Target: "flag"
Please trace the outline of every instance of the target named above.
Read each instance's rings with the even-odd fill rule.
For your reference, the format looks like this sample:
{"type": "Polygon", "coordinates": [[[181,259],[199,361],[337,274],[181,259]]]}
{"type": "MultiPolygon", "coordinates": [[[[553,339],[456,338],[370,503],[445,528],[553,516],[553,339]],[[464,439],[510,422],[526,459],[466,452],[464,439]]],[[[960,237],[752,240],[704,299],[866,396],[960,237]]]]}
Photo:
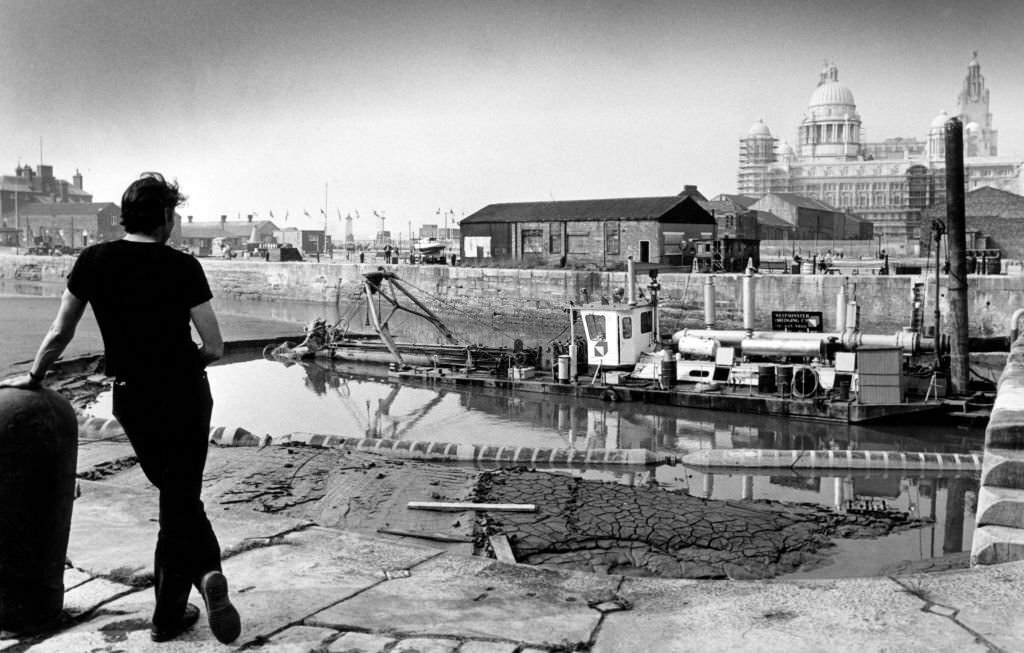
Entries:
{"type": "Polygon", "coordinates": [[[438,210],[437,208],[436,215],[440,215],[441,213],[441,209],[439,208],[438,210]]]}
{"type": "Polygon", "coordinates": [[[303,214],[307,217],[311,217],[307,210],[304,209],[303,212],[303,214]]]}
{"type": "Polygon", "coordinates": [[[360,218],[358,210],[355,210],[355,218],[358,219],[360,218]]]}
{"type": "Polygon", "coordinates": [[[336,209],[339,221],[342,221],[342,216],[340,212],[340,208],[336,207],[336,209]]]}
{"type": "Polygon", "coordinates": [[[326,212],[324,208],[321,208],[320,210],[321,214],[325,216],[326,218],[326,212]]]}
{"type": "Polygon", "coordinates": [[[269,216],[272,220],[274,217],[274,215],[272,210],[270,210],[269,212],[269,216]]]}
{"type": "Polygon", "coordinates": [[[286,213],[284,217],[284,221],[287,222],[289,216],[289,212],[290,211],[286,210],[286,213]]]}

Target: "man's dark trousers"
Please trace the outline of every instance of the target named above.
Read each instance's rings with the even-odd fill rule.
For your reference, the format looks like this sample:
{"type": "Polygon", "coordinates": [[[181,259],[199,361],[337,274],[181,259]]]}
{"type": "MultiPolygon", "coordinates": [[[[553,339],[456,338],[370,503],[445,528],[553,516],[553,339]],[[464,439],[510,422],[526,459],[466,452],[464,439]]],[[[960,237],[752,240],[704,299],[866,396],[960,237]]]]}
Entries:
{"type": "Polygon", "coordinates": [[[157,628],[171,628],[180,621],[191,587],[197,587],[206,572],[221,570],[219,545],[205,512],[200,496],[207,453],[210,423],[213,402],[205,372],[198,372],[174,378],[118,378],[114,384],[113,413],[126,432],[146,476],[159,490],[159,531],[154,560],[154,580],[156,600],[153,622],[157,628]]]}

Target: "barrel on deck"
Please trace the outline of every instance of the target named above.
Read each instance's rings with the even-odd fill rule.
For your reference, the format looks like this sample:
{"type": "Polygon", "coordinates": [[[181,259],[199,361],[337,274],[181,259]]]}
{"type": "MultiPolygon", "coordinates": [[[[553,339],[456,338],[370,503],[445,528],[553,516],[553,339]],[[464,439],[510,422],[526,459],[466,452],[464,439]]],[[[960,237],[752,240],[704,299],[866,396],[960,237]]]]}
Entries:
{"type": "Polygon", "coordinates": [[[770,365],[758,366],[757,389],[759,393],[771,393],[775,392],[776,384],[775,367],[770,365]]]}
{"type": "Polygon", "coordinates": [[[74,495],[77,454],[77,418],[69,402],[54,391],[0,388],[0,631],[30,633],[44,629],[60,616],[63,606],[64,587],[63,580],[74,495]]]}
{"type": "Polygon", "coordinates": [[[564,384],[568,384],[570,380],[570,357],[567,355],[559,355],[557,361],[557,382],[564,384]]]}
{"type": "Polygon", "coordinates": [[[676,362],[674,358],[660,360],[660,380],[662,388],[671,388],[675,386],[676,382],[676,362]]]}

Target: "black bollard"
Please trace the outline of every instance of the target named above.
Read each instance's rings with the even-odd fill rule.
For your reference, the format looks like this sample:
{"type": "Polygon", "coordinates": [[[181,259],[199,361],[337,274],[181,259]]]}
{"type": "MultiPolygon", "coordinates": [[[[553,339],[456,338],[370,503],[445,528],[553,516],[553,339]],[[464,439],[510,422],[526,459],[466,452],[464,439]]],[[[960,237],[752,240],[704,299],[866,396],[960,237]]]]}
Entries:
{"type": "Polygon", "coordinates": [[[77,420],[73,409],[68,401],[52,390],[27,390],[0,387],[0,630],[21,634],[27,634],[45,629],[59,618],[63,607],[63,581],[74,493],[77,456],[77,420]]]}

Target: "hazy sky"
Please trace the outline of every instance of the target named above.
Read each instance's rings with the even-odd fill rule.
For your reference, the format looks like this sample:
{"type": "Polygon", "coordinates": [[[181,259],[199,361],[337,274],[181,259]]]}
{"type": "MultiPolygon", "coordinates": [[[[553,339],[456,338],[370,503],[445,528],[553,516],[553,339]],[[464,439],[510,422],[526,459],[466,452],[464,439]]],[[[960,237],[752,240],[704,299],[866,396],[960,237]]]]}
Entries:
{"type": "Polygon", "coordinates": [[[1024,156],[1024,4],[1018,0],[867,1],[533,2],[470,0],[341,2],[0,0],[0,169],[10,175],[19,161],[36,166],[41,156],[65,180],[80,169],[96,201],[119,201],[123,188],[143,170],[157,170],[177,179],[191,200],[181,211],[201,221],[250,213],[298,226],[304,210],[318,218],[326,197],[331,231],[341,234],[339,214],[360,212],[356,236],[368,236],[381,225],[372,212],[386,215],[385,228],[407,234],[410,225],[443,221],[436,211],[454,210],[456,220],[490,203],[675,194],[691,183],[707,195],[736,191],[738,140],[762,117],[776,136],[792,142],[825,59],[836,62],[840,81],[852,89],[868,140],[897,136],[925,137],[929,123],[943,109],[952,112],[973,50],[978,50],[1002,154],[1024,156]]]}

